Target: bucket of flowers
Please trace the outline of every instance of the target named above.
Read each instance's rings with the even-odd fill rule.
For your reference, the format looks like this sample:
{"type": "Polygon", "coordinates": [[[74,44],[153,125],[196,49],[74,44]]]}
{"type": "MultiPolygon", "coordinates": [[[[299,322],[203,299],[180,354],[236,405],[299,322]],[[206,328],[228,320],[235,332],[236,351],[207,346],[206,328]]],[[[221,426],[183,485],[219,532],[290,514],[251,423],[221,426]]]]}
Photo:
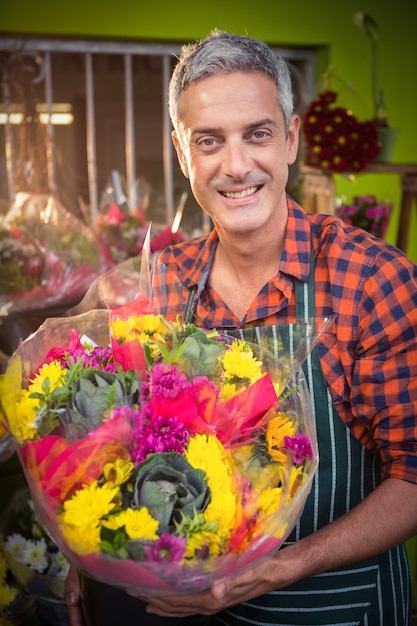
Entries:
{"type": "Polygon", "coordinates": [[[24,591],[14,576],[9,567],[6,555],[0,543],[0,622],[1,626],[15,626],[24,623],[35,610],[35,598],[24,591]]]}
{"type": "Polygon", "coordinates": [[[121,588],[134,587],[153,594],[176,594],[209,587],[212,582],[258,562],[280,547],[301,514],[318,464],[317,440],[308,392],[300,366],[330,322],[320,325],[314,320],[256,330],[240,331],[238,335],[203,330],[177,316],[170,318],[156,312],[148,298],[141,295],[117,309],[96,309],[71,317],[46,320],[36,333],[24,341],[12,357],[0,383],[7,420],[40,518],[62,551],[87,576],[121,588]]]}
{"type": "Polygon", "coordinates": [[[69,568],[69,562],[48,533],[43,527],[36,513],[33,501],[28,487],[24,487],[15,492],[10,502],[0,517],[0,543],[9,568],[15,580],[21,589],[36,602],[38,614],[48,617],[47,623],[59,626],[65,626],[68,622],[66,607],[63,599],[64,595],[64,584],[69,568]]]}

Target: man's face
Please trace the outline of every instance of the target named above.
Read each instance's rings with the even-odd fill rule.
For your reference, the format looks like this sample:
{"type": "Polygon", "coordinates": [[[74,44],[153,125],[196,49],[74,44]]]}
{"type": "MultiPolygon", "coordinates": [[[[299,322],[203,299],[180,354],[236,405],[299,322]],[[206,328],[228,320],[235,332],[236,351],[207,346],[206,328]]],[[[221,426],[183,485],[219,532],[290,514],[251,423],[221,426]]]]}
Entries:
{"type": "Polygon", "coordinates": [[[229,73],[207,78],[192,84],[181,96],[181,123],[178,135],[174,132],[173,139],[183,173],[190,181],[191,188],[198,203],[212,219],[219,233],[224,229],[232,233],[245,233],[259,229],[268,228],[277,220],[286,220],[285,189],[288,177],[288,166],[295,161],[298,147],[299,117],[294,115],[286,138],[283,116],[278,104],[276,88],[272,80],[263,74],[249,73],[229,73]]]}

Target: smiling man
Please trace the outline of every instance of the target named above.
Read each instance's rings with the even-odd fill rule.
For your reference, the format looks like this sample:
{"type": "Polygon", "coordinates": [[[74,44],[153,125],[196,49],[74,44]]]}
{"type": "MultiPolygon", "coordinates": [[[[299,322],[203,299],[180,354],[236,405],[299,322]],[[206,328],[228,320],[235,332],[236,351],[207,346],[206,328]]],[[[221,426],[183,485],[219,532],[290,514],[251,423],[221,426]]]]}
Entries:
{"type": "Polygon", "coordinates": [[[399,250],[357,228],[350,227],[331,215],[308,215],[286,192],[288,169],[297,156],[300,119],[293,112],[291,82],[287,66],[261,41],[216,31],[207,38],[184,48],[170,84],[170,111],[174,129],[173,139],[181,167],[201,208],[211,217],[214,227],[210,234],[165,249],[157,263],[155,285],[165,312],[185,304],[188,317],[203,327],[229,329],[294,322],[299,318],[335,316],[334,329],[325,335],[309,358],[305,369],[316,421],[320,461],[313,488],[298,524],[283,548],[257,566],[219,583],[205,591],[177,597],[142,597],[149,615],[192,619],[195,614],[209,615],[211,624],[333,625],[338,624],[405,626],[410,622],[410,580],[403,542],[417,531],[417,267],[399,250]]]}

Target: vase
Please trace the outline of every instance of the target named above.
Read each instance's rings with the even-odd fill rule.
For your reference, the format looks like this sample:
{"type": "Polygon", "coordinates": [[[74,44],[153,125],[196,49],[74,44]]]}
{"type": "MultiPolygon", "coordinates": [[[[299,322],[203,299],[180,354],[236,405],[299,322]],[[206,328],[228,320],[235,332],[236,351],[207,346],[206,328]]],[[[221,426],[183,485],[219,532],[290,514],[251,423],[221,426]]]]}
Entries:
{"type": "Polygon", "coordinates": [[[399,130],[394,128],[386,127],[382,127],[378,129],[378,137],[380,145],[380,151],[376,159],[376,162],[383,163],[391,163],[392,159],[392,156],[399,130]]]}

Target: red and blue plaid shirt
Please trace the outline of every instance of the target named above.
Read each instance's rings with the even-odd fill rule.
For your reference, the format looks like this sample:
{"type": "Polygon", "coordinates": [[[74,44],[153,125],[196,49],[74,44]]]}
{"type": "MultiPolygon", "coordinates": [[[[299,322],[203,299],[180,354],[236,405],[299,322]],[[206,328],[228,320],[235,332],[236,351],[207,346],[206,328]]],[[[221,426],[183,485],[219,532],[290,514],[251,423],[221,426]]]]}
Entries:
{"type": "Polygon", "coordinates": [[[288,218],[285,244],[278,272],[263,287],[252,303],[243,320],[237,319],[207,281],[217,241],[217,232],[167,248],[159,257],[154,285],[154,295],[161,298],[159,306],[168,316],[167,301],[172,312],[183,312],[191,287],[201,287],[195,305],[196,323],[207,328],[224,328],[295,322],[295,278],[307,284],[310,273],[310,234],[314,249],[316,318],[321,319],[336,313],[334,329],[323,336],[318,346],[323,373],[334,403],[343,421],[363,444],[381,457],[384,478],[393,477],[417,483],[417,267],[402,252],[361,230],[347,226],[337,218],[327,215],[310,215],[288,197],[288,218]]]}

